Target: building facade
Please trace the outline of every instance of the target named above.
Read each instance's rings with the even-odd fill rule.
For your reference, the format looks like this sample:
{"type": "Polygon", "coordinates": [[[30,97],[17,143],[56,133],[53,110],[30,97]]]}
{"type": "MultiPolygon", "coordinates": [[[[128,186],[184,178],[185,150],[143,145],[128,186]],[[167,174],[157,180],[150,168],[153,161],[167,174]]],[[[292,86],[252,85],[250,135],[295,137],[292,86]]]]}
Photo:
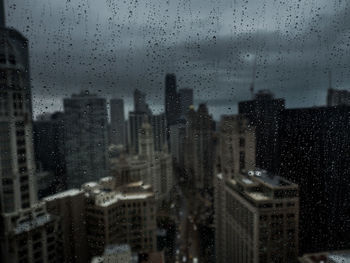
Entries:
{"type": "Polygon", "coordinates": [[[115,98],[110,100],[110,107],[111,129],[110,135],[111,139],[111,144],[117,145],[121,145],[126,146],[125,125],[124,107],[124,103],[123,99],[119,99],[115,98]]]}
{"type": "MultiPolygon", "coordinates": [[[[5,27],[5,15],[1,12],[0,37],[0,234],[0,262],[60,262],[58,245],[59,231],[56,217],[47,213],[45,204],[38,202],[35,175],[36,170],[35,166],[32,131],[32,106],[28,46],[28,40],[17,31],[5,27]]],[[[0,1],[0,11],[4,11],[3,1],[0,1]]]]}
{"type": "Polygon", "coordinates": [[[236,175],[233,179],[225,179],[220,173],[217,178],[221,182],[218,185],[224,196],[216,205],[221,217],[216,218],[217,231],[216,235],[217,241],[222,247],[217,246],[216,257],[217,255],[217,262],[235,262],[239,263],[244,262],[262,263],[279,262],[297,262],[298,254],[298,225],[299,209],[298,186],[278,176],[271,175],[262,170],[253,170],[245,174],[236,175]]]}
{"type": "Polygon", "coordinates": [[[200,104],[196,112],[193,108],[189,111],[186,123],[186,132],[184,156],[185,162],[185,170],[188,177],[195,188],[205,190],[212,188],[213,176],[213,163],[214,157],[213,153],[214,149],[213,144],[214,123],[211,115],[209,115],[208,110],[205,104],[200,104]]]}
{"type": "Polygon", "coordinates": [[[239,114],[244,114],[251,121],[251,125],[255,126],[256,140],[256,167],[267,170],[272,172],[276,171],[278,165],[276,162],[276,157],[278,153],[278,134],[282,111],[285,109],[285,103],[284,99],[276,99],[270,91],[262,90],[256,94],[254,99],[249,101],[244,101],[239,103],[239,114]]]}
{"type": "Polygon", "coordinates": [[[84,184],[82,188],[87,197],[86,204],[86,216],[87,238],[90,256],[97,256],[102,254],[106,245],[117,244],[129,244],[133,252],[142,253],[148,253],[156,250],[156,206],[153,192],[150,186],[140,182],[127,185],[117,188],[115,186],[115,179],[108,177],[100,180],[100,182],[92,182],[84,184]]]}
{"type": "Polygon", "coordinates": [[[59,217],[59,222],[61,230],[62,250],[62,262],[83,263],[88,262],[87,244],[86,237],[86,222],[85,207],[86,209],[84,192],[77,189],[71,189],[47,197],[42,200],[46,203],[47,211],[50,213],[59,217]]]}
{"type": "Polygon", "coordinates": [[[79,94],[73,94],[71,98],[64,99],[65,125],[65,147],[67,178],[67,184],[68,188],[78,187],[85,182],[95,180],[107,176],[109,171],[108,162],[108,154],[107,115],[106,100],[88,92],[82,92],[79,94]]]}
{"type": "Polygon", "coordinates": [[[191,105],[192,107],[194,103],[193,98],[193,90],[191,89],[179,89],[178,93],[179,99],[180,113],[180,117],[186,117],[187,114],[190,109],[191,105]]]}

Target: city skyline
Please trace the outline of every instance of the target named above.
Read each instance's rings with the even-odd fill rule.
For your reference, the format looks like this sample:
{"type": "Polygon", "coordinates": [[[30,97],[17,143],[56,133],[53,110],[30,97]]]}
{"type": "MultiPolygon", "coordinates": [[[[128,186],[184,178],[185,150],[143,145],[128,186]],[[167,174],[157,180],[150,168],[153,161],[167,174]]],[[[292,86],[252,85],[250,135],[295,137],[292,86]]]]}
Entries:
{"type": "Polygon", "coordinates": [[[82,89],[91,89],[91,92],[102,92],[108,99],[116,96],[124,98],[127,110],[132,107],[132,90],[138,88],[148,93],[150,106],[159,112],[163,95],[159,90],[163,85],[163,76],[168,72],[173,72],[179,76],[179,88],[193,88],[197,99],[196,104],[206,101],[216,120],[221,113],[234,113],[235,103],[250,98],[249,85],[252,79],[253,57],[257,55],[257,76],[255,85],[256,89],[269,89],[279,97],[287,98],[287,107],[296,107],[320,105],[324,103],[328,85],[328,71],[332,68],[334,88],[349,89],[349,54],[346,48],[346,33],[349,16],[349,2],[320,1],[316,4],[308,1],[292,1],[289,5],[277,4],[276,8],[270,8],[274,1],[267,0],[260,4],[255,1],[247,4],[242,1],[223,1],[217,6],[211,4],[203,5],[196,1],[183,1],[139,3],[131,3],[127,4],[98,1],[84,4],[78,0],[74,0],[62,3],[40,1],[35,3],[29,1],[7,0],[8,11],[7,18],[8,24],[22,31],[30,39],[34,103],[36,112],[45,111],[45,107],[51,107],[55,110],[59,109],[61,104],[60,99],[82,89]],[[154,18],[145,17],[142,13],[143,8],[153,14],[154,18]],[[181,12],[182,21],[177,22],[175,9],[181,12]],[[116,15],[127,10],[133,13],[121,16],[116,15]],[[168,62],[167,57],[175,58],[173,63],[168,62]],[[236,10],[247,9],[243,15],[236,10]],[[310,12],[310,17],[306,18],[303,12],[310,12]],[[42,25],[40,18],[50,22],[42,25]],[[72,76],[71,70],[80,68],[72,76]],[[190,15],[188,9],[196,10],[190,15]],[[209,29],[207,35],[203,29],[209,29]],[[84,54],[80,51],[84,46],[84,54]]]}

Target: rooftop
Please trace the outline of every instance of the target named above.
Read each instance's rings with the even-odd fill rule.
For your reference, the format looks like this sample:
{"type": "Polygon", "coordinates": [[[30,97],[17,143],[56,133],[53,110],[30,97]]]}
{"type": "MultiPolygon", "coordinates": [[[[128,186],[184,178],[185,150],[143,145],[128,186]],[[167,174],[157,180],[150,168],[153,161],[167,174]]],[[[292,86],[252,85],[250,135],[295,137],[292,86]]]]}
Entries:
{"type": "Polygon", "coordinates": [[[46,201],[51,201],[57,199],[68,197],[70,196],[74,196],[79,194],[83,192],[84,191],[82,191],[78,189],[71,189],[69,190],[52,195],[45,198],[43,199],[46,201]]]}
{"type": "Polygon", "coordinates": [[[271,187],[283,187],[296,186],[295,184],[279,176],[271,174],[264,170],[258,170],[252,170],[248,172],[248,178],[252,178],[251,179],[260,183],[263,183],[271,187]]]}
{"type": "Polygon", "coordinates": [[[340,251],[324,252],[311,254],[307,254],[300,258],[300,261],[306,263],[345,263],[350,262],[350,250],[346,250],[344,251],[340,251]]]}

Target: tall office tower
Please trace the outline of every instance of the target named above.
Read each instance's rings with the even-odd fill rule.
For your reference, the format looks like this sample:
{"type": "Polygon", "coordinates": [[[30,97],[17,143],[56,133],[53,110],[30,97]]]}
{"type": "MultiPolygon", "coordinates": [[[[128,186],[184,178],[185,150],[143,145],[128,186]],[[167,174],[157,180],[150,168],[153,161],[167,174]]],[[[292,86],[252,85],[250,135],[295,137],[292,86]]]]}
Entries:
{"type": "Polygon", "coordinates": [[[141,128],[144,121],[149,119],[149,117],[146,113],[142,112],[137,112],[133,111],[135,112],[129,112],[128,125],[128,136],[129,142],[128,140],[129,153],[133,154],[137,154],[139,151],[139,133],[141,128]]]}
{"type": "Polygon", "coordinates": [[[184,168],[184,157],[186,134],[186,120],[181,118],[177,121],[179,122],[170,126],[170,147],[171,151],[170,151],[174,161],[177,166],[182,169],[184,168]]]}
{"type": "Polygon", "coordinates": [[[276,163],[275,158],[278,152],[278,130],[281,114],[285,107],[285,103],[284,99],[275,99],[273,94],[269,91],[259,91],[255,96],[254,100],[239,102],[239,114],[245,114],[250,120],[252,125],[256,127],[256,163],[257,167],[267,170],[271,172],[276,171],[276,163]]]}
{"type": "Polygon", "coordinates": [[[224,258],[226,246],[225,241],[222,237],[225,233],[225,225],[221,225],[226,212],[225,202],[226,196],[224,189],[225,181],[236,177],[241,173],[254,169],[255,165],[255,131],[248,120],[243,115],[223,115],[220,121],[217,136],[217,144],[215,148],[215,152],[214,183],[214,217],[216,254],[217,262],[225,262],[224,258]]]}
{"type": "Polygon", "coordinates": [[[185,143],[186,147],[184,152],[185,156],[185,169],[194,187],[203,190],[208,190],[212,188],[213,176],[213,162],[214,158],[213,153],[213,139],[214,123],[211,115],[209,115],[208,110],[205,104],[200,104],[197,111],[191,109],[188,114],[187,122],[185,143]]]}
{"type": "Polygon", "coordinates": [[[240,173],[244,173],[255,168],[255,128],[251,125],[249,120],[244,115],[222,115],[219,125],[218,138],[218,143],[216,149],[215,164],[216,162],[215,172],[224,174],[228,178],[232,178],[240,173]]]}
{"type": "Polygon", "coordinates": [[[53,173],[54,177],[53,186],[50,194],[53,194],[66,188],[66,173],[64,149],[64,114],[61,112],[57,112],[48,115],[44,118],[37,118],[33,125],[34,131],[34,150],[37,167],[39,167],[40,172],[46,172],[53,173]]]}
{"type": "Polygon", "coordinates": [[[87,238],[90,256],[97,256],[103,253],[105,246],[113,244],[129,244],[133,252],[140,253],[147,253],[156,251],[156,209],[154,195],[150,186],[146,185],[141,182],[130,184],[117,189],[115,187],[115,181],[110,177],[106,177],[97,182],[86,183],[82,187],[85,193],[87,199],[86,216],[87,238]]]}
{"type": "Polygon", "coordinates": [[[298,184],[300,189],[300,254],[339,249],[345,249],[350,247],[350,220],[348,213],[350,206],[350,193],[349,189],[350,181],[350,172],[349,168],[350,156],[350,139],[349,135],[350,125],[350,106],[339,106],[337,107],[319,107],[285,110],[282,117],[283,121],[279,131],[280,137],[279,141],[280,147],[280,167],[279,171],[282,176],[298,184]]]}
{"type": "Polygon", "coordinates": [[[62,262],[83,263],[88,262],[87,249],[85,216],[86,202],[83,190],[71,189],[47,197],[43,200],[46,204],[48,212],[52,214],[60,217],[60,226],[62,233],[62,262]]]}
{"type": "Polygon", "coordinates": [[[180,116],[186,117],[187,114],[190,109],[191,106],[193,106],[193,90],[191,89],[179,89],[178,96],[179,96],[180,112],[180,116]]]}
{"type": "Polygon", "coordinates": [[[256,263],[279,262],[297,262],[298,252],[298,223],[299,209],[298,186],[278,176],[271,175],[264,171],[258,170],[254,170],[247,173],[238,175],[233,179],[225,179],[223,174],[217,174],[217,180],[222,180],[219,185],[223,194],[224,198],[221,203],[216,202],[216,209],[221,212],[220,217],[216,217],[216,221],[217,231],[216,236],[218,244],[216,254],[217,258],[217,262],[233,262],[237,263],[250,262],[256,263]]]}
{"type": "Polygon", "coordinates": [[[106,100],[88,92],[82,92],[79,94],[73,94],[71,98],[64,99],[65,123],[65,150],[66,158],[67,180],[68,188],[78,187],[85,182],[99,179],[108,175],[108,154],[107,149],[108,145],[107,134],[107,115],[106,100]]]}
{"type": "Polygon", "coordinates": [[[134,110],[135,112],[146,113],[147,115],[151,115],[151,111],[148,104],[146,102],[146,95],[145,93],[140,91],[137,89],[135,89],[134,92],[134,110]]]}
{"type": "Polygon", "coordinates": [[[175,124],[179,116],[180,112],[179,97],[177,91],[176,78],[175,74],[167,74],[165,78],[165,110],[167,125],[168,129],[171,125],[175,124]]]}
{"type": "Polygon", "coordinates": [[[151,123],[153,131],[154,141],[154,147],[155,151],[162,151],[167,142],[166,141],[166,133],[167,129],[166,122],[166,118],[164,113],[162,113],[160,114],[151,116],[151,123]]]}
{"type": "Polygon", "coordinates": [[[111,99],[110,102],[110,107],[111,129],[111,143],[115,145],[123,145],[123,147],[126,143],[125,132],[125,124],[124,107],[124,103],[123,99],[111,99]]]}
{"type": "MultiPolygon", "coordinates": [[[[32,139],[32,108],[31,89],[29,69],[28,40],[15,30],[5,27],[5,16],[2,12],[0,22],[0,143],[0,261],[8,263],[17,262],[57,262],[57,218],[47,213],[45,205],[37,202],[34,153],[32,139]]],[[[0,0],[0,11],[4,10],[3,1],[0,0]]]]}
{"type": "Polygon", "coordinates": [[[334,106],[346,105],[350,105],[350,91],[344,90],[338,90],[331,88],[328,89],[327,98],[327,106],[331,107],[334,106]]]}

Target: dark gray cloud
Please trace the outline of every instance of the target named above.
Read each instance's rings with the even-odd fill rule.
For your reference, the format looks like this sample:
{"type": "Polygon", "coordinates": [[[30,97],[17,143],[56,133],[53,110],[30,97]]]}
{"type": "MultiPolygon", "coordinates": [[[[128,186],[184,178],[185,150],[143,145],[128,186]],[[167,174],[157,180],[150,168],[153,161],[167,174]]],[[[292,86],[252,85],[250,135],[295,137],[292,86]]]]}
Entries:
{"type": "Polygon", "coordinates": [[[8,0],[8,24],[17,28],[29,38],[31,45],[32,85],[36,112],[60,108],[62,98],[82,89],[88,89],[107,97],[124,97],[130,109],[132,91],[136,88],[146,91],[151,107],[160,111],[163,103],[164,76],[166,72],[175,72],[178,77],[179,87],[194,88],[197,102],[207,102],[216,118],[219,114],[235,112],[237,102],[249,98],[249,84],[252,80],[253,57],[257,56],[256,89],[270,89],[278,96],[286,97],[288,107],[307,106],[323,104],[328,86],[328,70],[332,69],[335,88],[350,88],[350,25],[349,4],[347,0],[339,1],[321,0],[317,1],[293,0],[286,3],[272,0],[240,1],[179,0],[173,1],[155,0],[151,1],[79,0],[62,1],[52,0],[8,0]]]}

